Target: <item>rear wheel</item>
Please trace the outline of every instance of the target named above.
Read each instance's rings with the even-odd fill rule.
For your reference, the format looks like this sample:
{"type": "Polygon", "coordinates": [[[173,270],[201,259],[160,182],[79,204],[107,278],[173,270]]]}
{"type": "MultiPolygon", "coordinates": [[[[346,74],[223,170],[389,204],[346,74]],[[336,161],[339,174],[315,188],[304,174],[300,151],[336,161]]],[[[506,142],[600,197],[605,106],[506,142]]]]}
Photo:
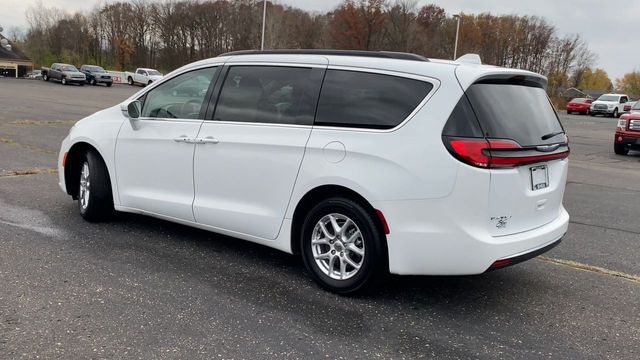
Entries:
{"type": "Polygon", "coordinates": [[[134,84],[132,77],[128,77],[128,84],[131,86],[135,85],[134,84]]]}
{"type": "Polygon", "coordinates": [[[614,150],[615,154],[622,155],[627,155],[629,151],[629,148],[622,144],[614,144],[614,150]]]}
{"type": "Polygon", "coordinates": [[[304,263],[315,281],[325,288],[331,291],[344,294],[356,292],[371,286],[383,275],[386,269],[386,252],[383,245],[384,237],[376,225],[374,217],[358,203],[348,198],[337,197],[324,200],[310,210],[303,222],[301,247],[304,263]]]}
{"type": "Polygon", "coordinates": [[[78,205],[81,216],[87,221],[94,222],[108,220],[114,212],[111,185],[110,180],[106,166],[102,158],[93,151],[88,151],[83,158],[80,170],[78,193],[78,205]]]}
{"type": "Polygon", "coordinates": [[[95,86],[97,83],[95,79],[96,78],[92,78],[90,81],[90,84],[93,86],[95,86]]]}
{"type": "Polygon", "coordinates": [[[47,74],[45,73],[43,76],[43,80],[45,81],[49,81],[49,78],[47,74]]]}

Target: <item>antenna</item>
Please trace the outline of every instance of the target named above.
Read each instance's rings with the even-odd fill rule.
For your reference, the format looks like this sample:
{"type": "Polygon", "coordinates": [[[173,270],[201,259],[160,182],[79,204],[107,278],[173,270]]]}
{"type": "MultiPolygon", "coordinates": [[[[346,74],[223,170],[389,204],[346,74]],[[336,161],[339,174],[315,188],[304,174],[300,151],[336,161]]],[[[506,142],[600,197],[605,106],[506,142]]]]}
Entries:
{"type": "Polygon", "coordinates": [[[480,56],[477,54],[473,54],[469,53],[471,54],[466,54],[462,56],[455,60],[456,62],[461,63],[472,64],[481,65],[482,63],[480,56]]]}

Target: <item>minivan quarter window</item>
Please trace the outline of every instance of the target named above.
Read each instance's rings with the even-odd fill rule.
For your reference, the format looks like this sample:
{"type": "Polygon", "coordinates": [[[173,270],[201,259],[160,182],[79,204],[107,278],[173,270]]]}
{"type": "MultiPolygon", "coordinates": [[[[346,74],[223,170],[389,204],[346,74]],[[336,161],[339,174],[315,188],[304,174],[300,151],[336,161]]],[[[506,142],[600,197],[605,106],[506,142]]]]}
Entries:
{"type": "Polygon", "coordinates": [[[235,122],[278,124],[311,125],[313,121],[321,80],[322,70],[304,67],[272,66],[247,66],[234,66],[230,68],[227,74],[219,96],[213,120],[235,122]]]}
{"type": "Polygon", "coordinates": [[[397,126],[409,116],[433,88],[431,83],[423,81],[401,77],[367,72],[336,70],[328,70],[325,77],[320,97],[315,125],[378,129],[390,129],[397,126]]]}
{"type": "Polygon", "coordinates": [[[214,67],[196,70],[177,76],[159,85],[144,95],[144,101],[142,109],[142,117],[147,118],[168,118],[195,119],[199,118],[201,108],[210,85],[216,74],[219,68],[214,67]]]}

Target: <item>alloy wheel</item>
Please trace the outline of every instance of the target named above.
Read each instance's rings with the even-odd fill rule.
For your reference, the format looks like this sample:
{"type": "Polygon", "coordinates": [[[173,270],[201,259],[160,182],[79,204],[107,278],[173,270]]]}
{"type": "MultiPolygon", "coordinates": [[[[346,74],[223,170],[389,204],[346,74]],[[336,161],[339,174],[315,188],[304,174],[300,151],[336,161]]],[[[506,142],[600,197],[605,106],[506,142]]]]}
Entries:
{"type": "Polygon", "coordinates": [[[90,177],[89,166],[88,162],[84,162],[81,172],[80,179],[80,184],[79,193],[80,203],[82,210],[86,210],[89,204],[90,194],[90,177]]]}
{"type": "Polygon", "coordinates": [[[321,218],[316,224],[313,230],[311,242],[312,254],[319,269],[326,275],[333,279],[340,280],[344,280],[349,279],[356,275],[364,263],[365,255],[365,244],[362,233],[354,221],[344,215],[336,213],[332,213],[321,218]]]}

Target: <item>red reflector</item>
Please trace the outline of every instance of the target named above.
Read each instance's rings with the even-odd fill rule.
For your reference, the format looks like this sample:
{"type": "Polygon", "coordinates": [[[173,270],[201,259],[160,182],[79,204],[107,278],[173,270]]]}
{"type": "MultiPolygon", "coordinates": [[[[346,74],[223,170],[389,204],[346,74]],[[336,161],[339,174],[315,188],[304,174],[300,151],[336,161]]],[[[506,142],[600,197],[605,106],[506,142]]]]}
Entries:
{"type": "Polygon", "coordinates": [[[62,167],[65,167],[67,158],[68,152],[65,152],[63,156],[62,165],[62,167]]]}
{"type": "Polygon", "coordinates": [[[389,234],[390,232],[388,224],[383,214],[380,210],[375,209],[377,215],[381,222],[385,234],[389,234]]]}
{"type": "Polygon", "coordinates": [[[504,266],[508,265],[513,261],[510,259],[501,259],[503,260],[498,260],[496,261],[490,266],[491,268],[504,266]]]}

